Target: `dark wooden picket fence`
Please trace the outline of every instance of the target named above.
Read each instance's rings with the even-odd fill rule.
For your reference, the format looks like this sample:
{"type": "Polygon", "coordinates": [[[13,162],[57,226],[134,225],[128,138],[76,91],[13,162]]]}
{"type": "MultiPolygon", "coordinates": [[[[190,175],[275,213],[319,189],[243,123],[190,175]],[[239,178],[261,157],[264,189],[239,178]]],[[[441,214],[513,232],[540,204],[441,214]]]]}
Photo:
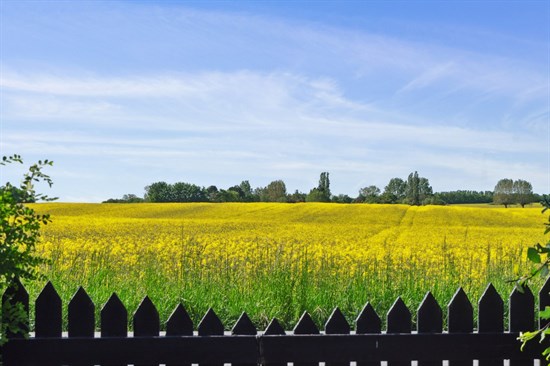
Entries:
{"type": "MultiPolygon", "coordinates": [[[[519,332],[535,328],[535,297],[527,287],[524,292],[514,289],[509,298],[508,330],[505,329],[503,300],[492,285],[488,286],[478,303],[478,323],[474,326],[473,306],[464,291],[460,288],[447,306],[447,330],[443,330],[443,312],[435,298],[428,292],[417,311],[416,330],[412,329],[411,312],[399,297],[386,315],[386,330],[382,332],[381,319],[370,304],[366,305],[356,319],[354,332],[340,311],[336,308],[325,324],[324,331],[319,330],[308,314],[304,313],[293,330],[286,332],[275,319],[260,333],[244,312],[230,332],[225,332],[223,324],[211,308],[195,328],[182,304],[177,306],[165,324],[165,332],[160,332],[159,314],[149,298],[145,297],[133,315],[133,334],[128,335],[128,312],[115,293],[100,310],[100,333],[95,333],[95,306],[83,288],[79,289],[68,304],[68,333],[62,334],[62,302],[52,284],[48,283],[35,301],[35,333],[28,338],[12,338],[2,349],[4,366],[47,365],[159,365],[176,366],[196,364],[202,365],[265,365],[280,366],[292,362],[294,366],[313,366],[323,362],[328,366],[344,366],[353,362],[358,366],[379,366],[381,361],[386,361],[388,366],[409,366],[414,359],[421,366],[442,365],[443,359],[451,366],[471,365],[477,359],[479,366],[503,365],[504,359],[511,366],[533,365],[533,361],[540,358],[542,345],[532,341],[522,352],[518,338],[519,332]]],[[[21,284],[7,290],[2,301],[19,301],[28,309],[29,297],[21,284]]],[[[550,280],[539,291],[539,306],[543,308],[550,303],[550,280]]]]}

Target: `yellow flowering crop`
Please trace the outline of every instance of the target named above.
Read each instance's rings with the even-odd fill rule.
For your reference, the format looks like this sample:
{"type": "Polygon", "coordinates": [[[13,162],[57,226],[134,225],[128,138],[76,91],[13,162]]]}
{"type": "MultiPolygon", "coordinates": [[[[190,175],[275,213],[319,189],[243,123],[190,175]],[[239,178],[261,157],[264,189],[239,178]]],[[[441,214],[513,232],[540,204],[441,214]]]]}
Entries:
{"type": "Polygon", "coordinates": [[[514,277],[514,265],[524,264],[525,248],[543,239],[545,217],[539,207],[517,208],[442,206],[370,205],[253,203],[127,204],[76,204],[49,203],[33,205],[39,212],[50,213],[53,222],[44,228],[38,251],[53,261],[43,270],[66,299],[81,284],[91,293],[97,288],[96,300],[101,303],[115,290],[131,309],[145,293],[154,298],[165,315],[181,300],[198,319],[206,307],[213,306],[230,320],[246,309],[262,325],[274,315],[291,324],[304,309],[319,313],[319,319],[334,306],[339,305],[351,319],[365,301],[372,301],[384,310],[400,295],[415,306],[428,289],[439,295],[442,307],[459,285],[464,286],[474,301],[490,280],[503,292],[509,291],[505,281],[514,277]]]}

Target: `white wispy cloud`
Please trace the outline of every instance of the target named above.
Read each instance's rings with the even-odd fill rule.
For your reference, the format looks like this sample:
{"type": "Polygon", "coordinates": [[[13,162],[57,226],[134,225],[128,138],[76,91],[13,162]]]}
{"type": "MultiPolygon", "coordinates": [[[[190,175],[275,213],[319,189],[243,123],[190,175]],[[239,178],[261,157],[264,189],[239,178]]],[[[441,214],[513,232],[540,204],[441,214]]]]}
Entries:
{"type": "MultiPolygon", "coordinates": [[[[96,79],[93,84],[97,88],[88,89],[86,80],[50,79],[42,84],[39,77],[36,82],[15,82],[9,85],[29,85],[32,89],[32,94],[20,93],[27,90],[19,87],[14,96],[10,96],[8,87],[8,95],[5,99],[5,118],[17,120],[42,119],[56,123],[54,119],[73,120],[78,124],[84,122],[103,125],[122,121],[138,130],[158,131],[162,130],[213,133],[221,131],[249,136],[260,131],[269,131],[278,138],[282,135],[295,133],[307,136],[338,137],[369,142],[393,140],[395,144],[410,141],[417,145],[462,149],[478,149],[500,151],[542,151],[534,138],[528,135],[481,128],[476,130],[436,123],[412,124],[389,120],[375,108],[345,98],[334,81],[320,80],[310,80],[304,77],[287,74],[259,74],[250,72],[224,74],[218,73],[189,76],[172,76],[170,85],[163,89],[157,78],[117,81],[106,79],[96,79]],[[105,86],[114,84],[132,86],[118,92],[115,97],[105,86]],[[186,85],[180,92],[175,92],[172,85],[186,85]],[[148,90],[147,85],[152,85],[148,94],[141,94],[141,90],[148,90]],[[56,85],[52,92],[49,85],[56,85]],[[363,112],[364,118],[358,117],[363,112]]],[[[55,136],[49,136],[55,141],[55,136]]]]}

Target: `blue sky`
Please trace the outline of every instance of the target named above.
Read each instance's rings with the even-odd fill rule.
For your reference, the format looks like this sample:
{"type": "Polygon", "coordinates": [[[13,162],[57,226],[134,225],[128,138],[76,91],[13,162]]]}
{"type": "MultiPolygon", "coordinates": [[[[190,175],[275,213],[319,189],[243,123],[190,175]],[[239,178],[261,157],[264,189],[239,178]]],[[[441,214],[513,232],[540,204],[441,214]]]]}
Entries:
{"type": "MultiPolygon", "coordinates": [[[[550,1],[182,1],[0,1],[0,155],[21,154],[29,164],[38,159],[53,159],[56,165],[48,170],[56,184],[45,192],[66,201],[96,202],[130,193],[143,195],[145,186],[156,181],[183,182],[227,188],[248,179],[253,187],[264,186],[277,178],[285,181],[288,191],[307,191],[318,184],[320,172],[330,171],[331,191],[356,196],[359,188],[374,184],[382,189],[392,177],[406,178],[412,170],[429,179],[435,191],[462,190],[492,190],[500,178],[529,180],[537,193],[550,193],[550,1]]],[[[3,167],[1,181],[17,182],[21,170],[3,167]]]]}

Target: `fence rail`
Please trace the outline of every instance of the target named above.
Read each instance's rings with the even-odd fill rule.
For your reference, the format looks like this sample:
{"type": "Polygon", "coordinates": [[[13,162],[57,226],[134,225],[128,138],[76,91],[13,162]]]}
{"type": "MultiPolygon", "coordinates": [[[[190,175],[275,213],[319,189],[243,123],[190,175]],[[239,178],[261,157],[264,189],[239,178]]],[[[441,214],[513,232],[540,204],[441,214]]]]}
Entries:
{"type": "MultiPolygon", "coordinates": [[[[294,366],[313,366],[323,362],[328,366],[342,366],[354,361],[357,366],[374,366],[385,360],[388,366],[410,365],[413,360],[420,366],[442,365],[442,361],[447,361],[449,366],[472,365],[472,360],[478,360],[478,366],[497,366],[507,360],[510,366],[533,365],[533,361],[539,359],[543,345],[532,341],[522,352],[517,338],[520,331],[533,329],[535,325],[535,298],[530,289],[514,290],[509,297],[508,328],[504,324],[504,302],[490,283],[478,303],[478,323],[474,328],[473,306],[462,289],[457,291],[447,306],[447,329],[443,330],[443,311],[429,291],[417,310],[417,329],[413,331],[410,311],[399,297],[386,315],[386,330],[382,331],[381,320],[370,304],[365,305],[355,321],[355,331],[336,307],[321,331],[305,311],[293,330],[286,332],[275,318],[264,331],[258,331],[246,313],[242,314],[228,335],[224,326],[212,308],[207,312],[195,329],[189,315],[181,304],[177,306],[165,324],[166,331],[161,333],[159,314],[149,298],[145,297],[133,315],[133,335],[128,334],[128,312],[116,294],[112,295],[100,310],[100,333],[95,334],[95,306],[82,287],[78,290],[68,304],[68,333],[62,336],[62,302],[53,285],[48,283],[37,298],[35,304],[35,331],[33,336],[26,338],[15,334],[1,350],[4,366],[65,365],[94,365],[119,366],[131,364],[139,366],[164,364],[168,366],[199,364],[204,365],[265,365],[280,366],[292,362],[294,366]]],[[[29,297],[22,284],[16,283],[5,292],[3,301],[20,302],[29,310],[29,297]]],[[[539,291],[539,305],[541,309],[550,304],[550,280],[539,291]]]]}

